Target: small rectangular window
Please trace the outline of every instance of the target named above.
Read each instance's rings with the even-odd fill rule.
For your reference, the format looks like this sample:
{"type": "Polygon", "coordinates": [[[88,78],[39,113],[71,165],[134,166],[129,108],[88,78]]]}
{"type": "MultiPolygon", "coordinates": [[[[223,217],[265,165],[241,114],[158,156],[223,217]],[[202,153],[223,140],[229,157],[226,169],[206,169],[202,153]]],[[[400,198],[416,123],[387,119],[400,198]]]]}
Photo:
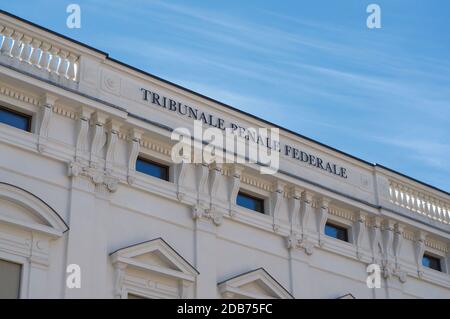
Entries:
{"type": "Polygon", "coordinates": [[[237,205],[256,211],[260,213],[264,214],[264,199],[258,198],[254,196],[239,192],[237,196],[237,205]]]}
{"type": "Polygon", "coordinates": [[[348,232],[347,228],[340,226],[335,225],[330,223],[326,223],[325,228],[325,234],[328,236],[344,241],[348,242],[348,232]]]}
{"type": "Polygon", "coordinates": [[[1,107],[0,108],[0,122],[17,128],[29,132],[31,129],[31,116],[11,110],[7,108],[1,107]]]}
{"type": "Polygon", "coordinates": [[[427,254],[424,254],[422,261],[423,266],[439,271],[442,271],[441,266],[441,259],[437,257],[432,256],[427,254]]]}
{"type": "Polygon", "coordinates": [[[138,171],[151,176],[164,180],[168,181],[169,179],[169,167],[165,165],[154,162],[144,158],[138,157],[137,161],[136,162],[136,171],[138,171]]]}
{"type": "Polygon", "coordinates": [[[20,286],[21,270],[22,266],[19,264],[3,260],[0,259],[0,299],[18,299],[20,295],[19,296],[20,290],[20,286]]]}

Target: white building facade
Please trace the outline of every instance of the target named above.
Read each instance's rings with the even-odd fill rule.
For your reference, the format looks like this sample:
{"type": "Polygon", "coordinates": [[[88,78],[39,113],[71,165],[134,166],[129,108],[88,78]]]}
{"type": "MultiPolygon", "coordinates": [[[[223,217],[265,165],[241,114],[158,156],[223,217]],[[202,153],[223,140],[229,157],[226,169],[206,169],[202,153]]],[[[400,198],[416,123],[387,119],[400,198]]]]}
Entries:
{"type": "Polygon", "coordinates": [[[279,129],[279,144],[265,145],[280,150],[279,170],[274,174],[261,174],[258,163],[175,163],[171,160],[172,130],[181,127],[192,129],[194,116],[204,122],[205,126],[232,127],[238,135],[248,136],[250,128],[271,127],[270,123],[109,58],[107,54],[3,12],[0,20],[0,297],[41,298],[450,298],[450,197],[448,193],[381,166],[371,164],[284,129],[279,129]],[[380,288],[369,288],[367,267],[373,263],[380,266],[380,288]],[[80,274],[80,288],[67,285],[73,274],[80,274]]]}

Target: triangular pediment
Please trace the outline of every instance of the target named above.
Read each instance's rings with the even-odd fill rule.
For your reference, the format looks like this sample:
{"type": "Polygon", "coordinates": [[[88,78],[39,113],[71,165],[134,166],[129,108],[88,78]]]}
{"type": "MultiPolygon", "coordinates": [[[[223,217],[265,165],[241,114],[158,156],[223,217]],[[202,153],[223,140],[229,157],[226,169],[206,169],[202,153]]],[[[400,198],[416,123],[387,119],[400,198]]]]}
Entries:
{"type": "Polygon", "coordinates": [[[118,250],[111,254],[112,263],[121,263],[125,266],[158,273],[166,276],[193,281],[198,274],[198,271],[167,243],[162,238],[158,238],[152,240],[126,247],[118,250]]]}
{"type": "Polygon", "coordinates": [[[218,285],[220,293],[224,296],[227,297],[263,299],[292,299],[293,297],[285,288],[266,271],[262,267],[242,274],[221,282],[218,285]]]}
{"type": "Polygon", "coordinates": [[[353,297],[353,294],[349,293],[346,294],[336,298],[337,299],[356,299],[354,295],[353,297]]]}

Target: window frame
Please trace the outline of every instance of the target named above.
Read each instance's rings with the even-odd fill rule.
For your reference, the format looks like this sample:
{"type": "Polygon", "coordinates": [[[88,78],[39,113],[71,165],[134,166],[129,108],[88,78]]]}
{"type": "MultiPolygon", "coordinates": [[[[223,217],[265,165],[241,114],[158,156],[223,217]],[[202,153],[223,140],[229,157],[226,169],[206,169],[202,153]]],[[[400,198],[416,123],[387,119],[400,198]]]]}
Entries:
{"type": "Polygon", "coordinates": [[[1,261],[12,264],[18,265],[20,268],[19,279],[18,286],[18,290],[17,297],[12,299],[20,299],[21,297],[22,285],[23,279],[23,270],[24,266],[22,263],[9,260],[9,259],[0,258],[0,262],[1,261]]]}
{"type": "Polygon", "coordinates": [[[143,154],[139,154],[136,160],[135,166],[136,170],[136,172],[161,180],[169,182],[171,181],[171,166],[166,163],[165,162],[153,159],[154,158],[151,159],[143,154]],[[137,164],[139,160],[152,164],[161,168],[164,168],[165,172],[165,178],[160,178],[156,176],[149,174],[148,174],[137,169],[137,164]]]}
{"type": "Polygon", "coordinates": [[[441,273],[445,273],[443,265],[443,259],[442,257],[429,252],[430,251],[425,251],[423,255],[422,254],[421,264],[424,268],[436,271],[441,273]],[[437,269],[430,267],[424,265],[423,262],[424,258],[427,258],[437,260],[439,265],[438,269],[437,269]]]}
{"type": "Polygon", "coordinates": [[[0,120],[0,124],[3,124],[14,128],[22,131],[31,133],[32,131],[32,127],[33,115],[17,110],[15,108],[7,106],[3,104],[0,104],[0,111],[2,110],[23,117],[27,119],[27,127],[25,130],[12,125],[6,123],[0,120]]]}
{"type": "Polygon", "coordinates": [[[22,256],[17,254],[5,252],[1,246],[0,248],[0,259],[4,260],[4,261],[13,263],[18,264],[21,266],[20,280],[19,285],[19,290],[18,299],[23,299],[27,298],[28,294],[29,274],[29,268],[30,266],[27,257],[22,256]]]}
{"type": "Polygon", "coordinates": [[[350,227],[339,223],[334,222],[333,220],[328,219],[325,224],[324,231],[324,235],[328,236],[327,237],[342,241],[342,242],[351,243],[350,238],[351,238],[350,227]],[[327,226],[330,226],[338,230],[345,231],[345,240],[338,237],[334,237],[327,234],[326,231],[327,226]]]}
{"type": "Polygon", "coordinates": [[[267,215],[266,210],[266,198],[262,197],[263,196],[253,195],[255,194],[249,192],[244,189],[239,189],[238,193],[236,197],[236,205],[239,207],[244,208],[251,211],[259,213],[263,215],[267,215]],[[239,195],[244,195],[244,196],[253,200],[259,201],[261,205],[261,209],[262,211],[255,210],[238,204],[238,201],[239,195]]]}

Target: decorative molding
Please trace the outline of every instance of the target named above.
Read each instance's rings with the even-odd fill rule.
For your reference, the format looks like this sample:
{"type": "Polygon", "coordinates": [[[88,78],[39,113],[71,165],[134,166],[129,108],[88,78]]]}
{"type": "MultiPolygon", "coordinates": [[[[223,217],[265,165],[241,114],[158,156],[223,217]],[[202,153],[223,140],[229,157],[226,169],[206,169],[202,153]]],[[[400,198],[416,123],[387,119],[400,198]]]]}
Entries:
{"type": "Polygon", "coordinates": [[[352,211],[339,208],[335,206],[330,206],[328,210],[328,211],[330,215],[337,216],[350,221],[352,222],[356,222],[357,221],[357,217],[356,216],[352,211]]]}
{"type": "MultiPolygon", "coordinates": [[[[154,142],[146,138],[142,138],[140,141],[140,146],[144,148],[161,154],[167,156],[171,156],[171,147],[169,146],[154,142]]],[[[120,135],[119,134],[119,138],[123,138],[126,136],[120,135]]]]}
{"type": "Polygon", "coordinates": [[[272,192],[273,190],[273,185],[270,183],[262,180],[253,176],[250,176],[246,174],[242,174],[241,178],[241,182],[244,184],[250,185],[265,191],[272,192]]]}
{"type": "Polygon", "coordinates": [[[119,180],[119,178],[113,176],[109,173],[97,168],[90,167],[86,164],[77,161],[73,161],[68,164],[68,176],[74,178],[85,177],[89,180],[96,185],[103,185],[109,192],[113,192],[117,191],[119,180]]]}
{"type": "Polygon", "coordinates": [[[64,117],[74,120],[78,119],[77,118],[77,113],[69,109],[59,105],[54,105],[53,108],[53,113],[57,114],[64,117]]]}
{"type": "Polygon", "coordinates": [[[195,221],[203,219],[208,219],[212,221],[216,226],[220,226],[222,224],[223,220],[223,214],[215,209],[214,208],[208,209],[206,209],[197,204],[192,206],[192,217],[195,221]]]}
{"type": "Polygon", "coordinates": [[[33,97],[17,90],[1,85],[0,88],[0,95],[1,95],[20,101],[31,104],[37,106],[39,105],[39,98],[33,97]]]}

